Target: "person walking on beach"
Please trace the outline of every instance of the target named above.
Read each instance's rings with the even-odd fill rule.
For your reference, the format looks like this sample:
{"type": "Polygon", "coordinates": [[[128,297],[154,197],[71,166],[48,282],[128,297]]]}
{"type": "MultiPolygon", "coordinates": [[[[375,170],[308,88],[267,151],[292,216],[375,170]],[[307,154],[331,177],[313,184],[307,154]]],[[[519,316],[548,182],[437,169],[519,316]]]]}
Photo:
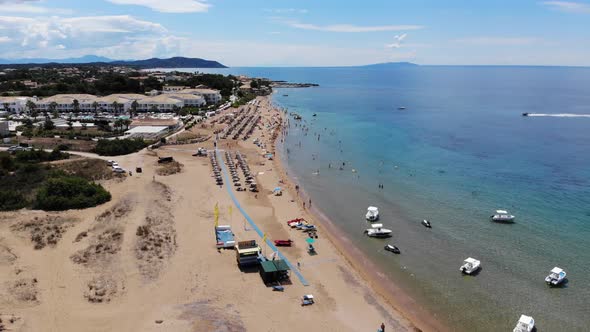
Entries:
{"type": "Polygon", "coordinates": [[[312,202],[310,198],[309,200],[309,208],[313,207],[312,206],[312,202]]]}
{"type": "Polygon", "coordinates": [[[385,332],[385,326],[383,322],[382,323],[380,329],[381,332],[385,332]]]}

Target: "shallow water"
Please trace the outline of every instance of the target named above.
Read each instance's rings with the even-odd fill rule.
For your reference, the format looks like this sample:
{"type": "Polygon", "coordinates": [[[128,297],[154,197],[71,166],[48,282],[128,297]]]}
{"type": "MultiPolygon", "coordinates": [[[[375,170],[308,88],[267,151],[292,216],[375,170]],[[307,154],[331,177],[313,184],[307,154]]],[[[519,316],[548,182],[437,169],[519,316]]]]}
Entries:
{"type": "Polygon", "coordinates": [[[418,67],[385,70],[354,68],[235,68],[230,72],[290,81],[319,83],[321,87],[305,89],[280,89],[273,97],[276,103],[302,115],[304,121],[291,120],[284,148],[289,167],[316,205],[349,235],[364,252],[443,321],[460,330],[500,331],[512,329],[521,313],[534,316],[540,330],[588,331],[590,306],[590,189],[590,119],[571,115],[590,115],[590,68],[503,67],[418,67]],[[366,228],[364,216],[367,205],[379,206],[383,225],[395,231],[392,240],[367,239],[361,232],[366,228]],[[568,271],[569,283],[564,288],[552,289],[545,285],[544,278],[555,265],[568,271]],[[475,277],[460,276],[459,265],[469,255],[482,261],[483,270],[475,277]],[[498,224],[488,221],[492,212],[501,207],[518,216],[515,224],[498,224]],[[394,256],[381,249],[389,242],[399,245],[403,254],[394,256]],[[419,224],[422,219],[430,219],[434,228],[428,230],[419,224]],[[569,115],[522,117],[523,112],[545,115],[569,115]]]}

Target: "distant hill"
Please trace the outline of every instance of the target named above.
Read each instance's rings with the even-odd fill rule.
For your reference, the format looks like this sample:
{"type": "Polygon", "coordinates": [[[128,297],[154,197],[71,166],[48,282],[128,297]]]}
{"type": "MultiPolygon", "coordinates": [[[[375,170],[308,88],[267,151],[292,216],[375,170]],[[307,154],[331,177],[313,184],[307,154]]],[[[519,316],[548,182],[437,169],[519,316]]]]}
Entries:
{"type": "Polygon", "coordinates": [[[36,66],[44,66],[44,67],[69,65],[74,64],[80,64],[101,66],[114,65],[129,66],[143,68],[228,68],[217,61],[207,60],[198,58],[175,57],[164,59],[154,58],[143,60],[114,60],[104,57],[92,55],[87,55],[78,58],[56,59],[31,58],[19,59],[0,59],[0,67],[14,66],[21,68],[36,66]]]}
{"type": "Polygon", "coordinates": [[[386,62],[388,63],[383,63],[373,64],[361,66],[361,67],[366,68],[389,68],[410,67],[417,67],[418,65],[413,63],[407,62],[386,62]]]}
{"type": "Polygon", "coordinates": [[[135,66],[145,68],[228,68],[220,63],[216,61],[208,60],[197,58],[175,57],[166,59],[154,58],[144,60],[122,61],[113,61],[108,64],[111,64],[129,66],[135,66]]]}

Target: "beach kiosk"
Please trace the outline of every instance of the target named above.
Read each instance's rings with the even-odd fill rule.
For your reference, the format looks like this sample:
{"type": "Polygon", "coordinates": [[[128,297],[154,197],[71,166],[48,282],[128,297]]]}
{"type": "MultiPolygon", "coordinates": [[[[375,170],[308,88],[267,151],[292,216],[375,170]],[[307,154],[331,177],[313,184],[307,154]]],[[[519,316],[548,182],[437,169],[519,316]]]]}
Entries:
{"type": "Polygon", "coordinates": [[[258,257],[261,253],[261,249],[258,245],[255,240],[250,240],[248,241],[239,241],[235,247],[236,251],[236,256],[237,262],[240,267],[253,266],[259,264],[259,260],[258,257]]]}
{"type": "Polygon", "coordinates": [[[290,268],[284,260],[279,259],[277,260],[267,260],[260,263],[259,271],[262,278],[265,284],[270,284],[289,279],[289,272],[290,268]]]}

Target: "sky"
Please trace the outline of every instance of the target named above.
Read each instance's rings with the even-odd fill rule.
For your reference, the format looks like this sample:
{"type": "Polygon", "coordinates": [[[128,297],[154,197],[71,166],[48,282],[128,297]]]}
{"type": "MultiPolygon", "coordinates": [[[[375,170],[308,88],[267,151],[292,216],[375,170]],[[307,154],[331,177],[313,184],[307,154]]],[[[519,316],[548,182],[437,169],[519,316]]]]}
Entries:
{"type": "Polygon", "coordinates": [[[216,60],[229,66],[341,66],[403,61],[429,65],[542,65],[590,66],[590,1],[468,0],[367,0],[361,1],[337,0],[0,0],[0,58],[8,59],[27,58],[46,58],[59,59],[93,54],[116,59],[141,59],[154,57],[186,56],[216,60]]]}

